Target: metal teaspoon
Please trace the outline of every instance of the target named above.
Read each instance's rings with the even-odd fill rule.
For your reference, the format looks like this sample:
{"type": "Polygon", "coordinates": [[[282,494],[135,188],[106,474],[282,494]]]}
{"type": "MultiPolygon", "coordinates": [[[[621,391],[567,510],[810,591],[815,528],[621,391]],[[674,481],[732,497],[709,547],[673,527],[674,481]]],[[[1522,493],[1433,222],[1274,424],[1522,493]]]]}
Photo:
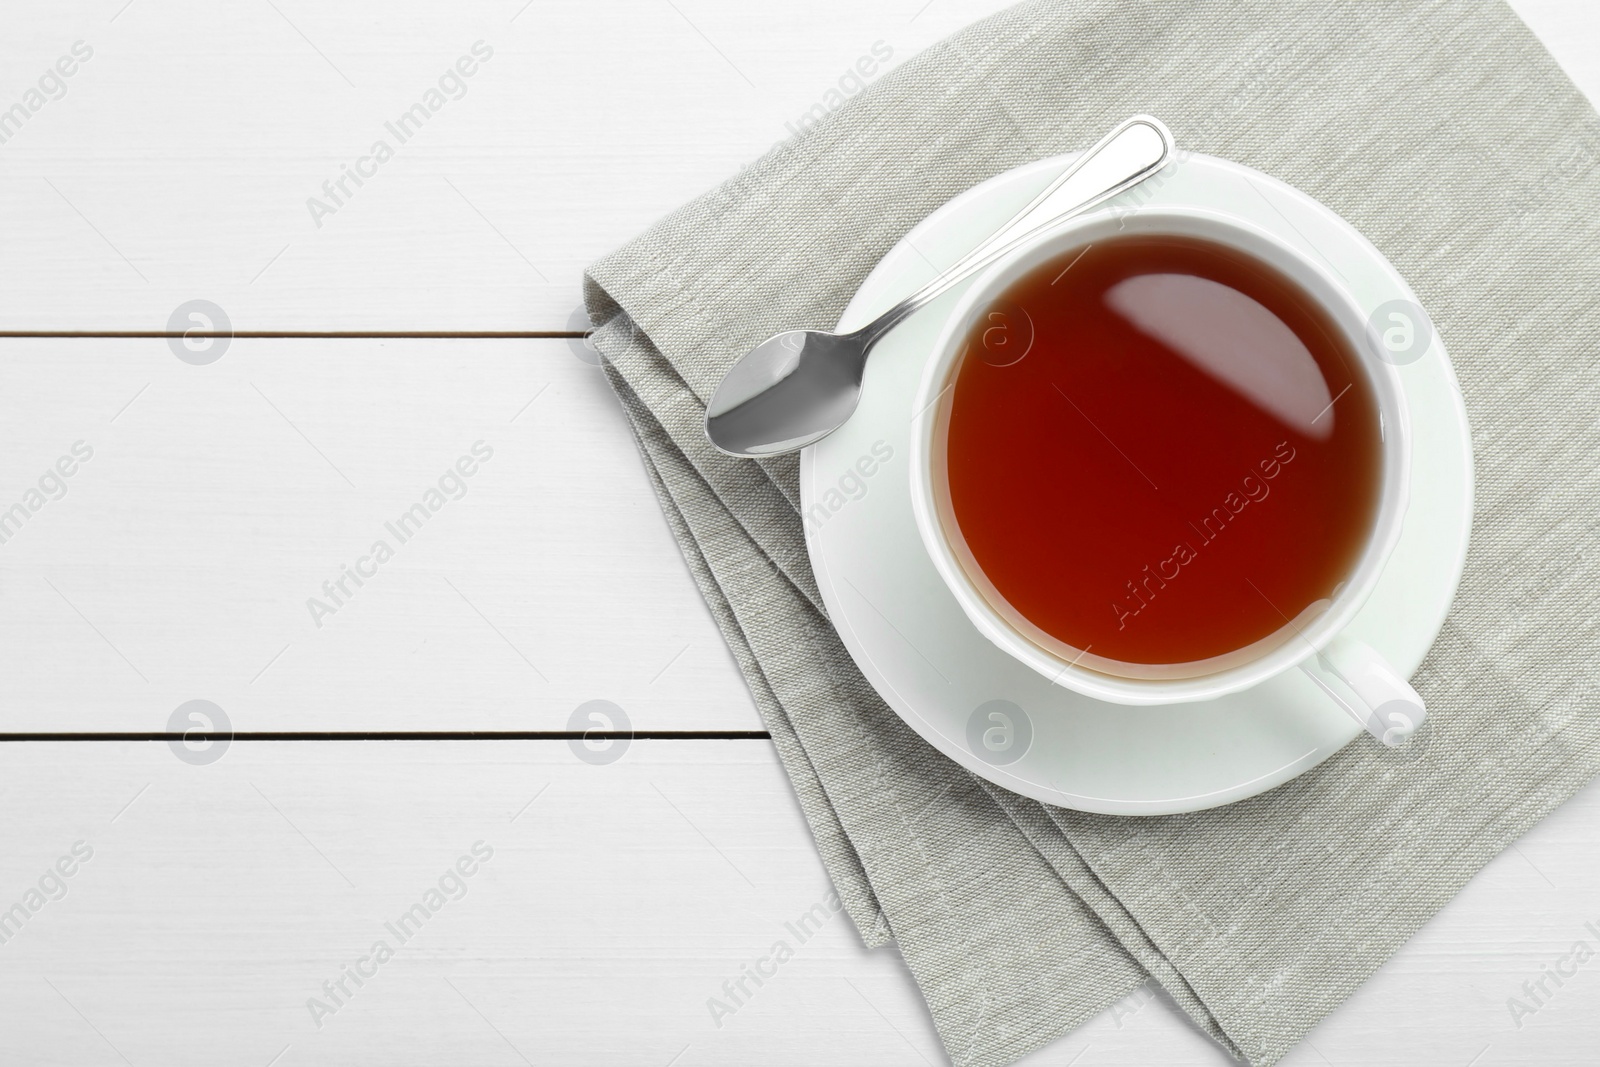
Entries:
{"type": "Polygon", "coordinates": [[[1043,230],[1119,194],[1163,168],[1174,150],[1170,133],[1160,121],[1141,114],[1125,121],[1080,157],[1008,223],[932,281],[861,328],[845,335],[813,330],[791,330],[776,334],[751,350],[729,369],[706,407],[705,432],[712,445],[727,454],[745,457],[770,456],[795,451],[821,440],[847,421],[859,402],[866,359],[874,345],[904,319],[963,280],[1006,255],[1043,230]]]}

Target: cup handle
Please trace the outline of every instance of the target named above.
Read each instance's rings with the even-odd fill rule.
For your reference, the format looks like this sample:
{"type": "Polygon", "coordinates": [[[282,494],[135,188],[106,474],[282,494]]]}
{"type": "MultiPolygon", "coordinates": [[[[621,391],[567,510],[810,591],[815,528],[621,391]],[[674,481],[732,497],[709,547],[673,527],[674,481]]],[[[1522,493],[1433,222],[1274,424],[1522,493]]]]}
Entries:
{"type": "Polygon", "coordinates": [[[1411,685],[1387,661],[1368,645],[1352,638],[1339,636],[1322,652],[1300,663],[1301,670],[1372,736],[1389,748],[1404,744],[1421,725],[1427,715],[1424,701],[1411,685]]]}

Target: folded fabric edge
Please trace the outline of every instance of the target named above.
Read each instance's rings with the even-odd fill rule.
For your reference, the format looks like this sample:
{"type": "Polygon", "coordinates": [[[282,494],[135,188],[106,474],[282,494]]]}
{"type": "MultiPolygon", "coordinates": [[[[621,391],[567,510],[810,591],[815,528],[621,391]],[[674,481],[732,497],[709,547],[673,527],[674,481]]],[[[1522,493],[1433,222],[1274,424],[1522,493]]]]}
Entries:
{"type": "Polygon", "coordinates": [[[791,780],[803,814],[819,847],[819,851],[845,910],[869,949],[893,941],[891,927],[872,889],[858,854],[844,831],[809,758],[757,662],[747,640],[657,466],[656,450],[649,439],[656,433],[665,434],[611,362],[606,358],[602,364],[607,380],[622,405],[662,511],[684,557],[685,562],[739,666],[791,780]]]}
{"type": "MultiPolygon", "coordinates": [[[[635,317],[620,304],[603,282],[598,279],[592,270],[585,270],[582,281],[585,309],[595,330],[602,328],[613,318],[624,315],[630,332],[642,332],[635,317]]],[[[798,455],[784,455],[776,457],[755,460],[756,465],[769,479],[775,488],[784,495],[797,513],[800,509],[800,500],[795,490],[798,480],[798,455]],[[791,474],[795,484],[789,483],[791,474]]],[[[692,387],[685,381],[682,387],[693,395],[692,387]]]]}
{"type": "Polygon", "coordinates": [[[657,350],[626,309],[618,306],[613,298],[591,278],[585,278],[592,298],[606,315],[593,334],[595,346],[607,353],[607,359],[683,458],[711,488],[725,508],[780,571],[817,610],[827,615],[805,550],[797,502],[797,461],[792,457],[782,457],[787,463],[762,464],[717,454],[703,438],[704,405],[674,367],[657,350]],[[785,484],[784,474],[792,470],[794,484],[785,484]],[[762,516],[771,522],[751,521],[762,516]]]}

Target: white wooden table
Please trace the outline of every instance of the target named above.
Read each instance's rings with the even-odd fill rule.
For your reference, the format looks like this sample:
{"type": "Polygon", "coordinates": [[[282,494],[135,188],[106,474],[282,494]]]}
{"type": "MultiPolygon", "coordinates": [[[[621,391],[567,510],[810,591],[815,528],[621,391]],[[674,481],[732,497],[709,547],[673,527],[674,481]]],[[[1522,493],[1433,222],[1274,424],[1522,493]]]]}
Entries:
{"type": "MultiPolygon", "coordinates": [[[[479,0],[328,5],[301,0],[65,0],[4,11],[0,112],[0,665],[0,1061],[33,1064],[917,1064],[943,1061],[924,1008],[894,950],[867,952],[837,917],[733,1016],[715,1021],[706,1005],[828,888],[820,862],[741,680],[675,549],[605,383],[572,334],[581,266],[757,156],[809,112],[1001,4],[998,0],[479,0]],[[588,760],[556,734],[590,700],[612,701],[638,736],[588,760]],[[155,739],[195,699],[240,739],[196,753],[155,739]],[[434,490],[439,506],[399,538],[387,529],[434,490]],[[402,943],[387,930],[418,903],[432,913],[402,943]],[[208,323],[233,340],[163,336],[208,323]],[[226,314],[189,319],[195,299],[226,314]]],[[[1578,797],[1495,862],[1285,1063],[1571,1064],[1600,1062],[1600,961],[1581,966],[1520,1019],[1507,1008],[1581,939],[1600,949],[1600,787],[1578,797]]],[[[1224,1064],[1227,1058],[1157,994],[1135,996],[1032,1059],[1038,1064],[1224,1064]]],[[[1592,0],[1517,0],[1515,6],[1592,99],[1600,99],[1600,14],[1592,0]]]]}

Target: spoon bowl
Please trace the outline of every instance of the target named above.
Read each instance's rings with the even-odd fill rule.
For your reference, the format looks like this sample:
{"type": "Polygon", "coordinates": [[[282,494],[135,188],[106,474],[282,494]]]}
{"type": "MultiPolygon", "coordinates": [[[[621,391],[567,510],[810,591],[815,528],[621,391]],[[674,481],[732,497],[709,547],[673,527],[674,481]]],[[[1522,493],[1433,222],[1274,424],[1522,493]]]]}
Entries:
{"type": "Polygon", "coordinates": [[[706,408],[706,433],[721,450],[743,456],[775,455],[797,450],[824,438],[851,416],[859,402],[866,351],[853,336],[810,330],[791,330],[774,335],[750,351],[729,371],[706,408]]]}

